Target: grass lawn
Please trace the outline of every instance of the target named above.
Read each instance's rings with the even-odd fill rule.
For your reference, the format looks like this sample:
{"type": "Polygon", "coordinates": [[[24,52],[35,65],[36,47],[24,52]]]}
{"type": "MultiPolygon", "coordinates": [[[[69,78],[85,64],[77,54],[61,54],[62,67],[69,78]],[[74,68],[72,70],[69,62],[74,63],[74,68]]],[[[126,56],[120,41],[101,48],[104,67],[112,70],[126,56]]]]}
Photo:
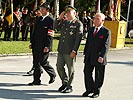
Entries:
{"type": "MultiPolygon", "coordinates": [[[[29,49],[29,41],[0,41],[0,54],[11,54],[26,53],[31,53],[31,49],[29,49]]],[[[55,52],[57,51],[58,44],[58,40],[56,39],[54,39],[53,42],[53,46],[52,51],[55,52]]],[[[80,45],[80,46],[79,50],[82,51],[84,47],[84,45],[80,45]]]]}
{"type": "MultiPolygon", "coordinates": [[[[29,49],[29,43],[31,42],[27,41],[21,41],[21,39],[20,37],[20,41],[3,41],[3,33],[0,39],[0,54],[11,54],[26,53],[31,53],[31,49],[29,49]]],[[[55,52],[57,51],[58,41],[58,39],[55,39],[59,36],[57,35],[59,34],[55,35],[53,42],[53,46],[52,51],[55,52]]],[[[128,47],[133,47],[133,40],[132,38],[132,43],[130,43],[130,39],[128,38],[126,38],[125,46],[128,47]]],[[[81,44],[79,50],[79,51],[83,51],[84,47],[84,44],[81,44]]]]}

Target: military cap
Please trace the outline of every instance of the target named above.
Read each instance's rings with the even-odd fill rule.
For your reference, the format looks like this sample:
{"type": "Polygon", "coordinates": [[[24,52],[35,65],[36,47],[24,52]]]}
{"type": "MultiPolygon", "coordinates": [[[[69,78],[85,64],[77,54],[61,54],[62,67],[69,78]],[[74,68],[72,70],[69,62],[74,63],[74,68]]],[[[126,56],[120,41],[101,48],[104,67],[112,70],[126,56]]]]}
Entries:
{"type": "Polygon", "coordinates": [[[50,9],[50,6],[48,2],[46,2],[41,5],[40,6],[40,7],[44,7],[45,8],[50,9]]]}
{"type": "Polygon", "coordinates": [[[75,10],[76,12],[76,8],[70,5],[67,5],[65,8],[65,12],[70,12],[68,11],[75,10]]]}

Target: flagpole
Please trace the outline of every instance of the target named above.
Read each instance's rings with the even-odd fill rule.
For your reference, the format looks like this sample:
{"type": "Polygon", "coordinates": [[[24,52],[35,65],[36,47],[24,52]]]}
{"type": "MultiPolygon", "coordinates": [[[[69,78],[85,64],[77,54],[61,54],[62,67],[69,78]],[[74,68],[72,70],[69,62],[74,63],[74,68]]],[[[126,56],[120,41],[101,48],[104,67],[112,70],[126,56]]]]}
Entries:
{"type": "Polygon", "coordinates": [[[121,11],[121,0],[118,0],[118,8],[117,19],[120,20],[120,17],[121,13],[120,15],[121,11]]]}
{"type": "Polygon", "coordinates": [[[12,23],[13,21],[13,0],[11,0],[11,9],[12,19],[12,23]]]}
{"type": "Polygon", "coordinates": [[[74,0],[71,0],[70,5],[74,7],[74,0]]]}
{"type": "Polygon", "coordinates": [[[34,6],[33,11],[37,9],[37,0],[35,0],[35,2],[34,6]]]}
{"type": "MultiPolygon", "coordinates": [[[[130,8],[131,0],[129,0],[128,8],[127,19],[127,23],[126,27],[127,25],[126,30],[126,35],[127,33],[128,26],[129,16],[130,8]]],[[[133,1],[133,0],[132,0],[132,1],[133,1]]]]}
{"type": "Polygon", "coordinates": [[[2,17],[2,9],[1,0],[0,1],[0,14],[2,17]]]}
{"type": "Polygon", "coordinates": [[[57,18],[59,17],[59,0],[55,0],[54,7],[55,8],[55,12],[54,17],[57,18]]]}
{"type": "Polygon", "coordinates": [[[98,13],[101,12],[100,9],[100,0],[98,0],[98,4],[97,11],[98,13]]]}

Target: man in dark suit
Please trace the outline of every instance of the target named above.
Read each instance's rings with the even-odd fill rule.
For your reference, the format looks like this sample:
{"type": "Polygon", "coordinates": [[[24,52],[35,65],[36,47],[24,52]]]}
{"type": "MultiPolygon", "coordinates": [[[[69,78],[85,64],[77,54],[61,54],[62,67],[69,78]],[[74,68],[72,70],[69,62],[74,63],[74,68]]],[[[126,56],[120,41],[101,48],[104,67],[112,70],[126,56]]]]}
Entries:
{"type": "Polygon", "coordinates": [[[89,21],[87,17],[86,11],[83,11],[81,21],[83,24],[84,29],[83,32],[84,37],[86,38],[87,34],[88,27],[88,23],[89,21]]]}
{"type": "Polygon", "coordinates": [[[111,34],[110,30],[109,30],[103,26],[104,21],[105,19],[105,15],[102,13],[96,13],[95,18],[94,16],[93,22],[95,26],[96,27],[93,27],[89,28],[88,33],[88,35],[84,50],[84,56],[85,54],[84,63],[85,63],[84,70],[84,74],[85,86],[86,90],[83,94],[82,96],[85,97],[89,96],[92,92],[93,94],[89,97],[94,98],[95,98],[99,96],[100,92],[100,88],[101,88],[103,84],[104,78],[105,65],[107,64],[106,58],[108,49],[109,49],[110,45],[111,38],[111,34]],[[95,67],[95,77],[93,80],[93,71],[95,67]]]}
{"type": "Polygon", "coordinates": [[[38,17],[36,20],[34,30],[31,36],[31,43],[30,48],[32,48],[33,56],[33,65],[35,69],[34,68],[33,78],[33,82],[28,84],[31,85],[40,85],[41,83],[40,76],[41,78],[41,67],[40,69],[41,65],[48,74],[49,74],[50,78],[49,84],[54,82],[55,80],[56,75],[55,71],[51,65],[49,64],[48,60],[47,60],[49,56],[49,52],[51,51],[52,41],[52,35],[54,31],[53,32],[54,21],[52,17],[50,17],[49,12],[50,7],[49,4],[45,3],[43,5],[42,3],[40,10],[42,14],[42,16],[38,17]]]}

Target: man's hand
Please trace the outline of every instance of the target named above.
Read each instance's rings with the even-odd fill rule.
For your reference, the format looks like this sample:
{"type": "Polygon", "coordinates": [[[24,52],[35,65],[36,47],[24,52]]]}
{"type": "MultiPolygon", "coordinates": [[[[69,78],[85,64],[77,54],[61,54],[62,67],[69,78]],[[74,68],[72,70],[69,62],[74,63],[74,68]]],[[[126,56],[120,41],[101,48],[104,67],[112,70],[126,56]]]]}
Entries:
{"type": "Polygon", "coordinates": [[[99,63],[103,63],[103,58],[101,57],[99,57],[98,60],[99,63]]]}
{"type": "Polygon", "coordinates": [[[62,20],[60,19],[64,19],[65,11],[63,11],[58,18],[58,19],[62,20]]]}
{"type": "Polygon", "coordinates": [[[70,54],[71,59],[72,58],[75,58],[76,56],[76,52],[74,51],[73,50],[70,54]]]}
{"type": "Polygon", "coordinates": [[[49,48],[47,47],[45,47],[43,51],[45,53],[49,52],[49,48]]]}
{"type": "Polygon", "coordinates": [[[29,47],[29,49],[32,49],[32,44],[30,44],[29,47]]]}

